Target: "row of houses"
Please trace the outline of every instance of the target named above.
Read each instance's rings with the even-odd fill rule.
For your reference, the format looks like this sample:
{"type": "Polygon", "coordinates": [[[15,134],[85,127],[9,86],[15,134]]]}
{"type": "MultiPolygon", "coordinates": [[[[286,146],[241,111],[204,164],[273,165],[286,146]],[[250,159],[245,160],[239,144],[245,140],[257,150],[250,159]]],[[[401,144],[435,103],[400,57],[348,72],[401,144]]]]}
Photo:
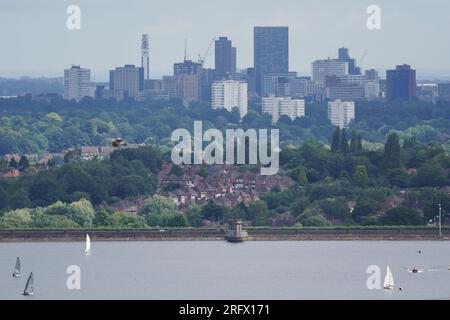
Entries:
{"type": "Polygon", "coordinates": [[[241,203],[248,204],[258,200],[262,194],[275,190],[283,191],[296,185],[291,178],[283,176],[263,176],[258,173],[247,171],[242,171],[240,167],[229,165],[216,165],[212,166],[188,165],[179,167],[182,173],[178,175],[173,173],[174,164],[164,164],[158,176],[159,184],[159,189],[158,193],[163,196],[171,198],[180,208],[184,208],[194,202],[200,205],[212,200],[219,204],[231,207],[241,203]]]}

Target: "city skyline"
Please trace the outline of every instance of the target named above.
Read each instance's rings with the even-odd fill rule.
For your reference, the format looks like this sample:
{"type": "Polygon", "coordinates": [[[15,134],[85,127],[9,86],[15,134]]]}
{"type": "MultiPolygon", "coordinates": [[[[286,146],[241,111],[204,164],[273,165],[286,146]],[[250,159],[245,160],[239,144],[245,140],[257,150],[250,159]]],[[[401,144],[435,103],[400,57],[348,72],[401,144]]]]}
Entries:
{"type": "MultiPolygon", "coordinates": [[[[216,1],[199,1],[181,12],[169,12],[170,7],[180,2],[174,0],[164,3],[151,4],[140,1],[125,5],[100,0],[93,3],[81,0],[77,4],[82,10],[82,30],[70,31],[65,27],[66,9],[71,3],[65,0],[53,5],[48,1],[41,1],[39,7],[26,0],[11,3],[1,2],[0,24],[17,26],[15,33],[9,32],[10,28],[1,28],[0,35],[8,45],[2,52],[0,62],[0,76],[61,76],[61,70],[72,64],[78,64],[92,70],[94,81],[105,81],[111,68],[121,65],[130,64],[140,65],[140,40],[142,33],[149,33],[152,56],[150,63],[150,78],[158,78],[171,72],[173,62],[182,60],[184,53],[184,39],[188,40],[188,57],[196,62],[198,53],[203,55],[212,37],[227,36],[239,52],[237,64],[238,68],[253,67],[253,26],[289,26],[289,57],[290,71],[296,71],[303,75],[310,75],[310,65],[313,60],[337,57],[336,49],[344,46],[350,48],[350,54],[359,62],[367,48],[367,53],[362,69],[376,68],[382,75],[385,70],[402,63],[413,65],[418,71],[418,78],[425,77],[427,72],[435,70],[444,75],[450,70],[450,62],[446,57],[450,51],[450,43],[440,40],[438,30],[448,28],[450,23],[445,20],[445,14],[450,8],[450,2],[434,0],[432,5],[416,1],[408,1],[408,6],[384,1],[377,1],[382,10],[382,30],[371,31],[366,28],[368,2],[341,1],[337,4],[326,1],[312,4],[305,1],[282,0],[274,4],[267,4],[264,9],[258,7],[257,15],[253,13],[255,1],[243,3],[232,1],[226,4],[216,1]],[[425,21],[419,25],[411,21],[425,21]],[[427,24],[427,20],[433,21],[432,25],[427,24]]],[[[205,63],[206,68],[214,65],[214,50],[210,50],[205,63]]]]}

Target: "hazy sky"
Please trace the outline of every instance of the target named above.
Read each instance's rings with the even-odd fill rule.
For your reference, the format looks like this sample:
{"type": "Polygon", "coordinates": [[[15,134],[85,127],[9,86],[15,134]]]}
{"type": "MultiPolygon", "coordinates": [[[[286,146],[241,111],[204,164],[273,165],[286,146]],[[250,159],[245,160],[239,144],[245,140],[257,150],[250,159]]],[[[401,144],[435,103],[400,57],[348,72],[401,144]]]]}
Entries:
{"type": "MultiPolygon", "coordinates": [[[[359,60],[367,48],[367,54],[362,68],[376,68],[382,70],[406,62],[420,71],[450,70],[450,43],[449,39],[450,23],[450,0],[221,0],[8,0],[0,0],[0,76],[23,75],[62,75],[62,70],[75,63],[92,69],[95,81],[107,79],[107,70],[119,65],[140,63],[140,38],[142,33],[150,33],[151,59],[150,75],[156,77],[172,73],[172,63],[183,60],[184,50],[184,38],[188,39],[189,58],[196,60],[199,54],[204,54],[212,38],[218,36],[229,36],[238,50],[238,68],[253,66],[253,25],[281,25],[290,27],[290,69],[309,76],[311,62],[316,59],[336,56],[338,47],[349,46],[351,55],[359,60]],[[380,6],[382,13],[382,30],[371,31],[366,28],[366,8],[372,4],[380,6]],[[81,6],[81,31],[71,31],[66,28],[67,7],[73,4],[81,6]]],[[[214,49],[212,46],[205,65],[213,67],[214,59],[214,49]]]]}

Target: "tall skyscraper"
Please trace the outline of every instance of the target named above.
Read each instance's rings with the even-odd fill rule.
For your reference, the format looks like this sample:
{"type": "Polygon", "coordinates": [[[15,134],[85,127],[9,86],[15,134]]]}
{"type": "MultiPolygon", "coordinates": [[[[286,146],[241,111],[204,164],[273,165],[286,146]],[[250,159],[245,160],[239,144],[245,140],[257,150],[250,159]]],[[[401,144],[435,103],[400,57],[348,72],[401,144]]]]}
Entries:
{"type": "Polygon", "coordinates": [[[64,91],[63,98],[66,100],[74,100],[78,102],[84,97],[94,97],[94,89],[91,83],[90,75],[91,73],[90,69],[85,69],[78,66],[73,65],[70,69],[64,69],[64,91]]]}
{"type": "Polygon", "coordinates": [[[148,34],[144,34],[142,35],[141,48],[141,66],[144,70],[144,79],[147,80],[149,79],[149,36],[148,34]]]}
{"type": "Polygon", "coordinates": [[[336,100],[328,102],[328,118],[334,126],[338,126],[342,129],[348,127],[351,121],[355,119],[355,102],[347,102],[340,100],[336,100]]]}
{"type": "Polygon", "coordinates": [[[254,27],[254,65],[256,77],[256,85],[257,93],[261,95],[262,87],[262,79],[265,74],[274,73],[285,73],[289,72],[289,31],[288,27],[258,27],[254,27]]]}
{"type": "Polygon", "coordinates": [[[118,67],[114,70],[110,70],[110,90],[115,91],[122,91],[125,97],[131,97],[137,100],[142,100],[142,92],[144,89],[144,68],[140,67],[136,67],[133,65],[126,65],[123,67],[118,67]]]}
{"type": "Polygon", "coordinates": [[[225,78],[236,73],[236,48],[232,47],[232,42],[226,37],[219,37],[215,42],[215,74],[218,79],[225,78]]]}
{"type": "Polygon", "coordinates": [[[411,69],[411,66],[406,64],[402,65],[397,65],[395,70],[387,70],[386,81],[386,91],[387,100],[390,101],[397,99],[404,100],[411,100],[417,96],[416,91],[416,70],[411,69]]]}
{"type": "Polygon", "coordinates": [[[212,88],[212,109],[219,109],[223,108],[231,112],[236,107],[239,111],[240,117],[243,118],[247,114],[248,104],[248,88],[246,82],[230,80],[223,81],[217,81],[213,83],[212,88]]]}

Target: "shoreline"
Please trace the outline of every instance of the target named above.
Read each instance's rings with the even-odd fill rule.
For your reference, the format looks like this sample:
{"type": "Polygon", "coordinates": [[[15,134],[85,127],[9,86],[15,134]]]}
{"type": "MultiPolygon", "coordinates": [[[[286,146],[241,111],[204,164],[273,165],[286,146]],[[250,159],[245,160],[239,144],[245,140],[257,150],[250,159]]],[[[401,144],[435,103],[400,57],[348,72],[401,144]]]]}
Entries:
{"type": "MultiPolygon", "coordinates": [[[[84,241],[87,233],[93,241],[224,241],[225,232],[220,229],[177,229],[173,230],[0,230],[0,243],[23,242],[67,242],[84,241]]],[[[415,228],[408,229],[398,228],[388,229],[248,229],[248,236],[245,241],[450,241],[450,229],[444,229],[440,238],[437,229],[427,228],[423,229],[415,228]]]]}

